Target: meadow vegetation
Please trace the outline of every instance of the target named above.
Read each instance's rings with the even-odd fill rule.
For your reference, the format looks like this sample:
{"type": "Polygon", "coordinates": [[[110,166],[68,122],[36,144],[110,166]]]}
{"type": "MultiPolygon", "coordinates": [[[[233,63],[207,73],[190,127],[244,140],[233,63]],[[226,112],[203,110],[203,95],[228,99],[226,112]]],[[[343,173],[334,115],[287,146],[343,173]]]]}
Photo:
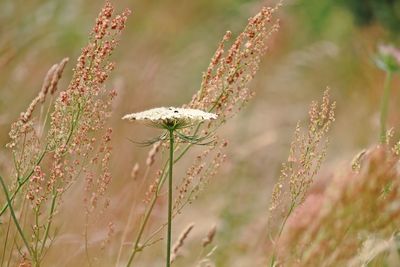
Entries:
{"type": "MultiPolygon", "coordinates": [[[[82,21],[81,9],[89,11],[86,17],[94,16],[94,6],[75,0],[70,3],[32,2],[23,8],[8,0],[1,4],[0,27],[6,33],[0,41],[0,118],[2,147],[0,157],[0,266],[208,266],[399,266],[400,178],[400,144],[398,130],[397,94],[394,90],[400,65],[400,50],[394,44],[398,16],[390,10],[397,7],[372,1],[368,9],[359,7],[356,1],[277,1],[268,3],[232,1],[231,9],[222,13],[227,1],[182,4],[178,9],[171,9],[172,0],[158,4],[138,1],[137,8],[117,12],[110,1],[104,3],[85,41],[88,21],[82,21]],[[21,24],[9,14],[29,14],[21,24]],[[217,23],[218,11],[230,24],[217,23]],[[73,31],[59,25],[83,26],[73,31]],[[66,46],[51,45],[50,40],[62,41],[66,46]],[[25,31],[41,28],[36,37],[25,31]],[[36,12],[29,12],[30,5],[39,5],[36,12]],[[85,43],[78,56],[77,45],[85,43]],[[218,42],[210,34],[223,36],[218,42]],[[376,43],[376,36],[387,42],[376,43]],[[226,31],[231,23],[235,31],[226,31]],[[47,35],[54,30],[59,36],[47,35]],[[180,15],[174,20],[173,11],[180,15]]],[[[133,6],[129,1],[122,1],[119,5],[133,6]]]]}

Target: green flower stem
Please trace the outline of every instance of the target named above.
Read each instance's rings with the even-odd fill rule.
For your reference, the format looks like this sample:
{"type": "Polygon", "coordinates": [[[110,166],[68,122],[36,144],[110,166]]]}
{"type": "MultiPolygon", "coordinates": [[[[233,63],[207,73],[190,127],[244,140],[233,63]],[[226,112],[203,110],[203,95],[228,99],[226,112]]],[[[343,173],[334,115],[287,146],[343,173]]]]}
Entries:
{"type": "Polygon", "coordinates": [[[167,252],[166,267],[170,267],[171,242],[172,222],[172,189],[173,185],[172,180],[173,176],[174,152],[174,129],[172,128],[173,129],[169,129],[169,137],[170,147],[169,152],[170,150],[169,159],[169,167],[168,194],[168,218],[167,237],[167,252]]]}
{"type": "MultiPolygon", "coordinates": [[[[276,266],[277,252],[277,248],[276,243],[278,243],[285,226],[287,221],[295,208],[296,204],[296,201],[292,201],[291,205],[288,211],[288,212],[284,218],[282,223],[279,229],[279,231],[276,238],[275,244],[273,250],[272,256],[270,264],[270,267],[272,267],[276,266]]],[[[300,193],[300,191],[298,191],[295,197],[296,200],[299,195],[300,193]]]]}
{"type": "Polygon", "coordinates": [[[384,85],[384,89],[382,98],[381,102],[381,106],[380,111],[381,109],[380,120],[380,143],[385,144],[387,140],[386,141],[387,129],[386,125],[387,123],[388,112],[390,93],[390,85],[392,78],[392,72],[387,70],[384,85]]]}
{"type": "MultiPolygon", "coordinates": [[[[167,266],[170,266],[170,252],[171,242],[172,208],[172,184],[173,164],[177,163],[173,160],[174,156],[174,144],[175,142],[173,133],[175,129],[173,128],[168,129],[169,133],[170,148],[169,153],[170,151],[170,158],[168,161],[169,166],[168,170],[169,176],[168,202],[168,220],[167,255],[167,266]]],[[[145,226],[146,226],[157,199],[158,199],[158,193],[165,180],[166,176],[163,174],[157,189],[150,203],[150,207],[148,208],[146,212],[139,228],[139,232],[136,238],[135,243],[133,246],[131,254],[129,258],[126,266],[130,267],[136,254],[143,249],[142,244],[141,246],[140,241],[144,232],[145,226]]],[[[165,163],[164,170],[165,170],[167,165],[165,163]]]]}
{"type": "Polygon", "coordinates": [[[15,214],[14,210],[12,206],[11,200],[9,196],[8,190],[2,177],[0,175],[0,182],[6,198],[8,205],[12,218],[23,241],[26,248],[27,249],[30,256],[33,256],[33,253],[26,238],[15,214]]]}

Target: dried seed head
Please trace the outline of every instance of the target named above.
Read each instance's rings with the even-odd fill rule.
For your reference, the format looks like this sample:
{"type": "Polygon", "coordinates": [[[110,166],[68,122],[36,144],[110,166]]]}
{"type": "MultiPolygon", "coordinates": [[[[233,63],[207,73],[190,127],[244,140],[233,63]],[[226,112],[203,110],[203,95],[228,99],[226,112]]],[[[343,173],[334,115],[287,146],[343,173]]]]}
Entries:
{"type": "Polygon", "coordinates": [[[49,90],[48,90],[52,81],[55,71],[57,70],[58,64],[54,64],[48,71],[44,79],[42,87],[40,93],[39,92],[40,98],[40,102],[43,103],[44,103],[45,99],[46,96],[49,90]]]}
{"type": "Polygon", "coordinates": [[[216,225],[213,225],[213,226],[209,231],[207,234],[207,235],[202,241],[202,246],[205,247],[209,245],[213,240],[215,236],[217,228],[216,225]]]}
{"type": "Polygon", "coordinates": [[[131,177],[134,179],[136,179],[139,171],[139,167],[140,168],[138,163],[135,163],[135,164],[132,169],[131,173],[131,177]]]}
{"type": "Polygon", "coordinates": [[[173,246],[171,253],[171,263],[177,258],[179,250],[181,249],[184,244],[184,243],[192,229],[194,228],[194,223],[191,223],[183,230],[178,239],[173,246]]]}
{"type": "MultiPolygon", "coordinates": [[[[303,202],[308,190],[320,168],[326,154],[328,139],[326,136],[334,120],[335,102],[330,101],[329,92],[327,89],[323,96],[321,103],[313,101],[309,110],[309,123],[307,132],[303,132],[299,124],[296,127],[287,162],[282,164],[281,173],[278,181],[273,188],[272,197],[270,208],[271,213],[271,217],[276,216],[280,217],[282,214],[286,215],[303,202]]],[[[276,218],[270,222],[277,221],[281,221],[276,218]]]]}
{"type": "Polygon", "coordinates": [[[49,90],[50,94],[54,94],[57,89],[57,86],[59,81],[61,77],[65,67],[69,60],[69,58],[64,58],[57,66],[57,67],[54,71],[52,77],[51,82],[49,86],[49,90]]]}
{"type": "Polygon", "coordinates": [[[161,142],[156,142],[158,143],[153,144],[153,146],[151,150],[149,151],[148,156],[146,160],[146,165],[149,166],[153,165],[153,164],[155,161],[155,157],[159,150],[161,145],[161,142]]]}

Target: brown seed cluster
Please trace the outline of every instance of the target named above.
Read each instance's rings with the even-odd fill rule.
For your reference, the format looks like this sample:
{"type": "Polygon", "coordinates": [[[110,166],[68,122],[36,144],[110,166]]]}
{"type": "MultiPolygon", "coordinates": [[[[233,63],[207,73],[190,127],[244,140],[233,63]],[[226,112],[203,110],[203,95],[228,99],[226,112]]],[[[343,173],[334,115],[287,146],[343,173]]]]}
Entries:
{"type": "MultiPolygon", "coordinates": [[[[206,71],[203,75],[202,83],[200,89],[193,97],[188,107],[216,113],[218,116],[218,120],[208,122],[202,132],[195,128],[195,134],[199,134],[205,136],[214,131],[238,112],[248,101],[252,97],[253,93],[248,87],[249,82],[252,80],[258,70],[261,59],[267,51],[266,40],[279,29],[279,21],[272,22],[273,15],[276,12],[280,5],[273,8],[263,7],[260,12],[249,20],[247,25],[243,32],[238,36],[229,49],[225,50],[225,45],[232,37],[232,33],[228,31],[224,36],[211,60],[211,61],[206,71]]],[[[187,171],[186,175],[178,188],[179,192],[174,205],[176,212],[196,198],[198,193],[216,173],[226,156],[223,152],[228,142],[215,137],[212,143],[198,156],[193,164],[187,171]]],[[[188,131],[188,135],[193,134],[188,131]]]]}
{"type": "MultiPolygon", "coordinates": [[[[85,174],[85,190],[86,194],[84,198],[84,201],[86,205],[86,210],[87,214],[91,213],[98,207],[98,203],[100,199],[104,198],[106,193],[107,189],[111,182],[111,174],[109,170],[109,164],[111,153],[112,148],[110,143],[111,139],[112,129],[108,128],[105,132],[99,147],[92,157],[90,164],[88,164],[82,169],[85,174]],[[100,168],[100,173],[96,170],[98,165],[100,168]],[[93,168],[91,170],[90,168],[92,164],[93,168]]],[[[109,200],[106,198],[104,201],[100,211],[102,211],[109,206],[109,200]]]]}
{"type": "Polygon", "coordinates": [[[245,29],[236,39],[230,48],[226,52],[224,47],[227,41],[231,39],[232,33],[228,31],[223,38],[214,55],[207,70],[204,74],[200,90],[194,96],[188,107],[196,108],[216,113],[220,120],[224,120],[234,114],[250,99],[253,93],[247,86],[258,70],[261,59],[267,50],[266,41],[279,27],[279,21],[271,22],[274,14],[279,6],[273,8],[264,7],[257,15],[249,19],[248,24],[245,29]]]}
{"type": "Polygon", "coordinates": [[[303,134],[298,123],[291,146],[289,156],[287,162],[282,165],[281,174],[277,183],[274,187],[272,195],[272,199],[270,208],[271,216],[277,215],[275,211],[282,214],[286,215],[303,201],[305,196],[325,157],[328,141],[326,135],[335,119],[334,114],[336,103],[330,100],[329,91],[326,90],[322,99],[322,103],[312,102],[309,112],[309,122],[308,131],[303,134]]]}
{"type": "Polygon", "coordinates": [[[45,173],[43,173],[40,166],[36,166],[34,169],[34,174],[30,177],[29,182],[27,194],[27,199],[29,200],[37,206],[39,206],[45,198],[45,194],[48,192],[43,192],[43,188],[45,180],[45,173]]]}
{"type": "Polygon", "coordinates": [[[87,46],[83,48],[74,71],[73,78],[67,90],[57,99],[54,111],[51,116],[51,126],[48,137],[49,146],[54,152],[53,162],[57,162],[62,165],[61,171],[66,183],[73,181],[77,174],[83,172],[86,177],[86,191],[91,193],[85,198],[85,202],[90,204],[91,209],[96,206],[98,196],[103,194],[111,178],[107,165],[109,161],[111,148],[110,143],[112,129],[105,129],[105,124],[110,114],[111,103],[116,94],[115,90],[108,90],[104,84],[115,64],[109,61],[112,52],[118,44],[118,36],[123,28],[130,11],[128,10],[119,15],[113,17],[113,6],[107,1],[97,19],[96,24],[92,31],[92,37],[87,46]],[[102,174],[99,176],[94,174],[95,167],[84,166],[85,162],[95,166],[99,164],[102,174]],[[99,141],[96,136],[104,130],[103,138],[99,141]]]}
{"type": "Polygon", "coordinates": [[[400,207],[396,204],[400,196],[400,175],[398,167],[399,159],[388,147],[382,146],[370,149],[364,156],[359,174],[350,169],[347,173],[334,178],[325,191],[318,194],[311,194],[288,221],[287,227],[283,233],[280,245],[280,259],[283,265],[310,266],[347,266],[351,259],[357,255],[367,238],[372,234],[384,239],[390,237],[397,229],[397,225],[400,219],[400,207]]]}

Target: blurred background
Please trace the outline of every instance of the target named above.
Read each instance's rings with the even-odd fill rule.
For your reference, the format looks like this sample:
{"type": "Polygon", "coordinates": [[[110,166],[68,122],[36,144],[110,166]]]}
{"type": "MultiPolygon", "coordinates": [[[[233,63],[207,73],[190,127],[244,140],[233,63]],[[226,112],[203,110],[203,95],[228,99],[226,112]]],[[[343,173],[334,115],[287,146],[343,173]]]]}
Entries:
{"type": "MultiPolygon", "coordinates": [[[[385,74],[375,66],[373,60],[379,44],[398,44],[400,28],[400,0],[286,0],[279,12],[281,30],[269,40],[269,50],[255,79],[251,85],[257,95],[239,115],[224,126],[220,134],[229,140],[228,161],[195,203],[188,207],[176,220],[174,237],[192,220],[196,225],[187,247],[188,257],[177,262],[177,266],[186,266],[196,258],[200,240],[213,224],[217,224],[216,249],[213,258],[217,266],[256,266],[257,257],[252,256],[258,231],[264,231],[272,186],[279,175],[280,163],[286,160],[293,132],[298,121],[306,122],[310,101],[321,99],[325,87],[330,87],[332,96],[337,102],[337,114],[323,171],[327,172],[350,161],[357,152],[377,142],[379,134],[379,104],[385,74]]],[[[211,57],[226,30],[231,30],[235,36],[241,32],[249,17],[255,14],[263,4],[274,5],[275,1],[215,0],[194,1],[160,0],[121,0],[113,2],[118,10],[128,7],[133,10],[119,47],[112,56],[118,65],[108,86],[117,88],[119,95],[115,101],[110,124],[114,129],[112,168],[114,179],[110,193],[112,201],[111,212],[117,228],[124,226],[130,206],[120,199],[130,199],[120,194],[130,194],[126,187],[122,190],[121,185],[135,187],[135,181],[130,181],[130,172],[135,162],[144,163],[148,151],[131,143],[127,139],[141,140],[151,133],[144,127],[119,120],[124,114],[158,106],[179,106],[189,101],[200,85],[202,73],[207,67],[211,57]]],[[[70,57],[60,88],[67,86],[75,61],[86,42],[88,34],[104,1],[0,0],[0,7],[0,168],[5,170],[11,157],[3,145],[7,142],[10,125],[27,106],[39,91],[44,77],[50,66],[65,57],[70,57]]],[[[399,79],[394,77],[389,119],[391,127],[400,123],[398,106],[400,102],[399,79]]],[[[162,262],[162,248],[157,244],[159,258],[154,256],[154,252],[144,252],[140,260],[151,265],[162,262]]],[[[76,221],[62,225],[63,231],[81,235],[76,221]]],[[[75,208],[65,205],[64,214],[71,215],[75,208]]],[[[75,266],[73,258],[66,266],[75,266]]]]}

